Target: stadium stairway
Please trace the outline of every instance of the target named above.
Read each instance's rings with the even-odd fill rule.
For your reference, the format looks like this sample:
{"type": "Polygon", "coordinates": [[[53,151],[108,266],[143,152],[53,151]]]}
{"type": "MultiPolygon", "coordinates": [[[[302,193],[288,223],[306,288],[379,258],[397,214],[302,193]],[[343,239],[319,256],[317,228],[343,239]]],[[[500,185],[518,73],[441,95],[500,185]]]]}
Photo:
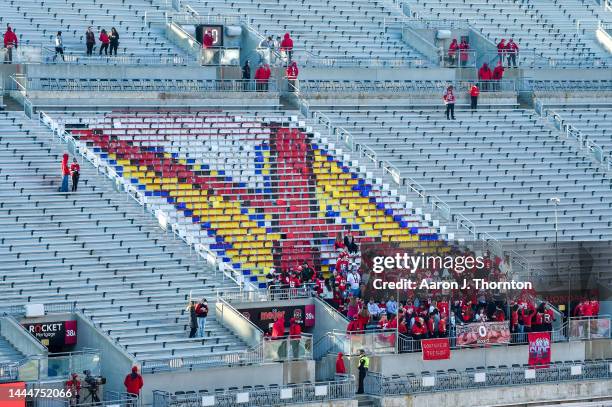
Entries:
{"type": "Polygon", "coordinates": [[[170,359],[197,359],[205,365],[209,356],[220,357],[246,349],[246,345],[215,320],[214,306],[210,307],[205,337],[189,339],[189,314],[184,310],[192,289],[208,298],[212,306],[218,290],[229,292],[238,288],[230,279],[222,279],[211,268],[192,256],[186,246],[163,232],[154,219],[146,215],[138,204],[126,199],[127,195],[120,193],[87,162],[81,162],[81,179],[77,193],[58,193],[61,155],[65,146],[55,144],[49,131],[17,112],[1,112],[0,118],[0,253],[3,263],[0,269],[0,282],[5,306],[42,303],[72,302],[90,318],[98,329],[109,336],[142,363],[144,369],[166,363],[170,359]]]}
{"type": "MultiPolygon", "coordinates": [[[[0,334],[0,367],[4,364],[20,362],[19,361],[24,358],[24,355],[15,349],[11,343],[2,336],[0,334]]],[[[0,373],[0,379],[2,376],[0,373]]]]}

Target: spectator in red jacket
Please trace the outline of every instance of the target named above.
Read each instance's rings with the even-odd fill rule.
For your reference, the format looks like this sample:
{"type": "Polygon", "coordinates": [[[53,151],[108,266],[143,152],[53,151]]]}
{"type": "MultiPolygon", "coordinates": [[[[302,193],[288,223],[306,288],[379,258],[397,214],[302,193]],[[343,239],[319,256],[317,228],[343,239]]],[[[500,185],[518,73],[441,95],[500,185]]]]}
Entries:
{"type": "Polygon", "coordinates": [[[265,89],[265,85],[267,85],[267,80],[266,78],[267,74],[263,64],[260,64],[257,69],[255,73],[256,90],[259,91],[264,91],[265,89]]]}
{"type": "Polygon", "coordinates": [[[455,67],[457,62],[456,57],[457,52],[459,48],[459,45],[456,38],[454,39],[453,39],[449,47],[448,52],[449,66],[451,67],[455,67]]]}
{"type": "Polygon", "coordinates": [[[68,161],[69,157],[67,153],[65,153],[62,157],[61,167],[62,177],[62,181],[61,186],[59,191],[62,192],[68,192],[68,185],[70,173],[70,170],[68,166],[68,161]]]}
{"type": "Polygon", "coordinates": [[[480,91],[478,87],[477,84],[473,84],[471,88],[470,89],[471,109],[476,111],[477,107],[478,98],[480,91]]]}
{"type": "Polygon", "coordinates": [[[272,327],[272,330],[271,337],[276,339],[281,338],[285,336],[285,321],[284,317],[278,315],[272,327]]]}
{"type": "Polygon", "coordinates": [[[203,38],[203,48],[210,48],[212,47],[214,42],[214,38],[212,34],[211,30],[207,30],[204,35],[203,38]]]}
{"type": "Polygon", "coordinates": [[[8,23],[7,28],[4,34],[4,48],[6,48],[5,63],[12,63],[12,49],[18,47],[18,41],[17,37],[8,23]]]}
{"type": "Polygon", "coordinates": [[[133,407],[137,405],[135,401],[139,396],[140,391],[144,385],[142,377],[138,372],[138,368],[133,365],[131,373],[126,376],[124,381],[124,385],[129,398],[132,399],[127,403],[133,407]]]}
{"type": "Polygon", "coordinates": [[[337,356],[336,363],[336,375],[345,375],[346,373],[346,369],[343,357],[344,356],[342,352],[339,352],[337,356]]]}
{"type": "Polygon", "coordinates": [[[70,167],[70,171],[72,180],[72,192],[76,192],[77,190],[78,183],[80,174],[80,166],[77,160],[74,156],[73,161],[73,162],[70,167]]]}
{"type": "Polygon", "coordinates": [[[297,322],[295,318],[291,318],[290,321],[289,334],[291,342],[291,346],[294,359],[298,359],[300,355],[300,342],[302,330],[301,325],[297,322]]]}
{"type": "Polygon", "coordinates": [[[70,405],[78,405],[80,400],[80,395],[81,383],[78,379],[78,373],[72,373],[70,380],[66,381],[65,386],[65,390],[70,393],[70,396],[68,397],[71,401],[70,405]]]}
{"type": "Polygon", "coordinates": [[[483,90],[489,90],[489,82],[492,78],[492,72],[487,63],[483,63],[483,64],[479,70],[478,75],[478,79],[482,82],[482,86],[483,90]]]}
{"type": "Polygon", "coordinates": [[[499,60],[502,62],[502,66],[504,62],[504,57],[506,54],[506,44],[505,39],[502,38],[500,42],[497,44],[498,56],[499,60]]]}
{"type": "Polygon", "coordinates": [[[99,54],[100,56],[102,53],[103,50],[106,56],[107,54],[108,56],[108,50],[110,42],[109,36],[108,35],[105,29],[102,29],[100,35],[99,34],[99,39],[101,43],[99,54]]]}
{"type": "Polygon", "coordinates": [[[500,81],[502,80],[504,74],[504,70],[503,65],[501,61],[498,61],[497,65],[494,69],[492,73],[492,80],[496,82],[493,83],[494,87],[494,90],[498,91],[502,88],[501,87],[500,81]]]}
{"type": "Polygon", "coordinates": [[[286,53],[288,59],[288,63],[292,61],[293,44],[293,41],[290,36],[288,32],[284,34],[284,37],[280,44],[280,49],[281,51],[286,53]]]}
{"type": "Polygon", "coordinates": [[[289,86],[289,90],[290,92],[294,92],[296,90],[297,86],[297,80],[299,72],[299,70],[295,61],[294,61],[289,64],[289,65],[286,70],[286,75],[288,82],[289,86]]]}
{"type": "Polygon", "coordinates": [[[508,43],[507,43],[505,48],[507,56],[508,62],[508,67],[512,67],[516,68],[517,67],[516,58],[518,54],[519,50],[519,49],[518,45],[514,42],[512,38],[511,38],[508,43]]]}
{"type": "Polygon", "coordinates": [[[463,67],[467,66],[469,59],[469,51],[470,47],[466,40],[467,39],[463,39],[460,44],[459,46],[460,52],[460,63],[462,67],[463,67]]]}

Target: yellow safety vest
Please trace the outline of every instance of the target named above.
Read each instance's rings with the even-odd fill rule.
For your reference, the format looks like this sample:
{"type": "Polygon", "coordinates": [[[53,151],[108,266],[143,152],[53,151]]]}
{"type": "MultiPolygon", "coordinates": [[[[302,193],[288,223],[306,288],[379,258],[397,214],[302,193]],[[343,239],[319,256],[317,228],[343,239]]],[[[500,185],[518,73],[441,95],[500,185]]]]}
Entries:
{"type": "Polygon", "coordinates": [[[366,356],[361,356],[359,360],[359,366],[361,366],[361,362],[362,360],[364,361],[363,366],[365,369],[369,369],[369,358],[366,356]]]}

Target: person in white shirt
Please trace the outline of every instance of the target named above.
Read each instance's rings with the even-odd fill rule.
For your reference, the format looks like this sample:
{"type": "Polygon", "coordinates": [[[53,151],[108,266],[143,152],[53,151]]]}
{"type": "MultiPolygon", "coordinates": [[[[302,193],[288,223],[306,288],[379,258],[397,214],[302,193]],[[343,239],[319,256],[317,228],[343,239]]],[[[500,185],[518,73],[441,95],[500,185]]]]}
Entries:
{"type": "Polygon", "coordinates": [[[351,270],[348,275],[347,278],[347,282],[350,286],[351,291],[354,297],[360,297],[361,292],[360,291],[360,286],[361,278],[360,276],[355,270],[351,270]]]}
{"type": "Polygon", "coordinates": [[[64,49],[63,45],[62,32],[58,31],[56,36],[55,39],[55,53],[53,57],[53,59],[54,63],[56,59],[58,54],[60,54],[63,61],[65,61],[64,54],[64,49]]]}
{"type": "Polygon", "coordinates": [[[374,318],[378,318],[382,312],[382,311],[376,302],[375,303],[373,299],[370,299],[368,305],[368,311],[374,318]]]}

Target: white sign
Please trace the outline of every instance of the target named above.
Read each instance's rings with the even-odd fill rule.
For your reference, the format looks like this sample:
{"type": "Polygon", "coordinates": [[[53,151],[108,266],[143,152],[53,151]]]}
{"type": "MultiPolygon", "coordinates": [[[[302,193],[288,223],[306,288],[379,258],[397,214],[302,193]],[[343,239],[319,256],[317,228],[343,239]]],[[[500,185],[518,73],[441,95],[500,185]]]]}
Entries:
{"type": "Polygon", "coordinates": [[[328,393],[328,386],[326,385],[318,385],[316,386],[315,387],[315,396],[326,396],[328,393]]]}
{"type": "Polygon", "coordinates": [[[479,372],[474,374],[474,382],[477,383],[482,383],[486,382],[486,373],[484,372],[479,372]]]}
{"type": "Polygon", "coordinates": [[[582,375],[582,365],[573,365],[575,366],[571,366],[571,375],[573,376],[582,375]]]}
{"type": "Polygon", "coordinates": [[[291,388],[284,388],[280,390],[280,399],[292,399],[293,397],[293,389],[291,388]]]}
{"type": "Polygon", "coordinates": [[[236,403],[248,403],[249,401],[249,393],[247,392],[236,393],[236,403]]]}
{"type": "Polygon", "coordinates": [[[435,384],[435,377],[433,376],[424,376],[422,379],[422,386],[425,387],[433,387],[435,384]]]}
{"type": "Polygon", "coordinates": [[[215,405],[215,396],[202,396],[202,406],[206,407],[215,405]]]}
{"type": "Polygon", "coordinates": [[[536,375],[536,373],[535,369],[526,369],[525,372],[525,379],[535,379],[536,375]]]}

